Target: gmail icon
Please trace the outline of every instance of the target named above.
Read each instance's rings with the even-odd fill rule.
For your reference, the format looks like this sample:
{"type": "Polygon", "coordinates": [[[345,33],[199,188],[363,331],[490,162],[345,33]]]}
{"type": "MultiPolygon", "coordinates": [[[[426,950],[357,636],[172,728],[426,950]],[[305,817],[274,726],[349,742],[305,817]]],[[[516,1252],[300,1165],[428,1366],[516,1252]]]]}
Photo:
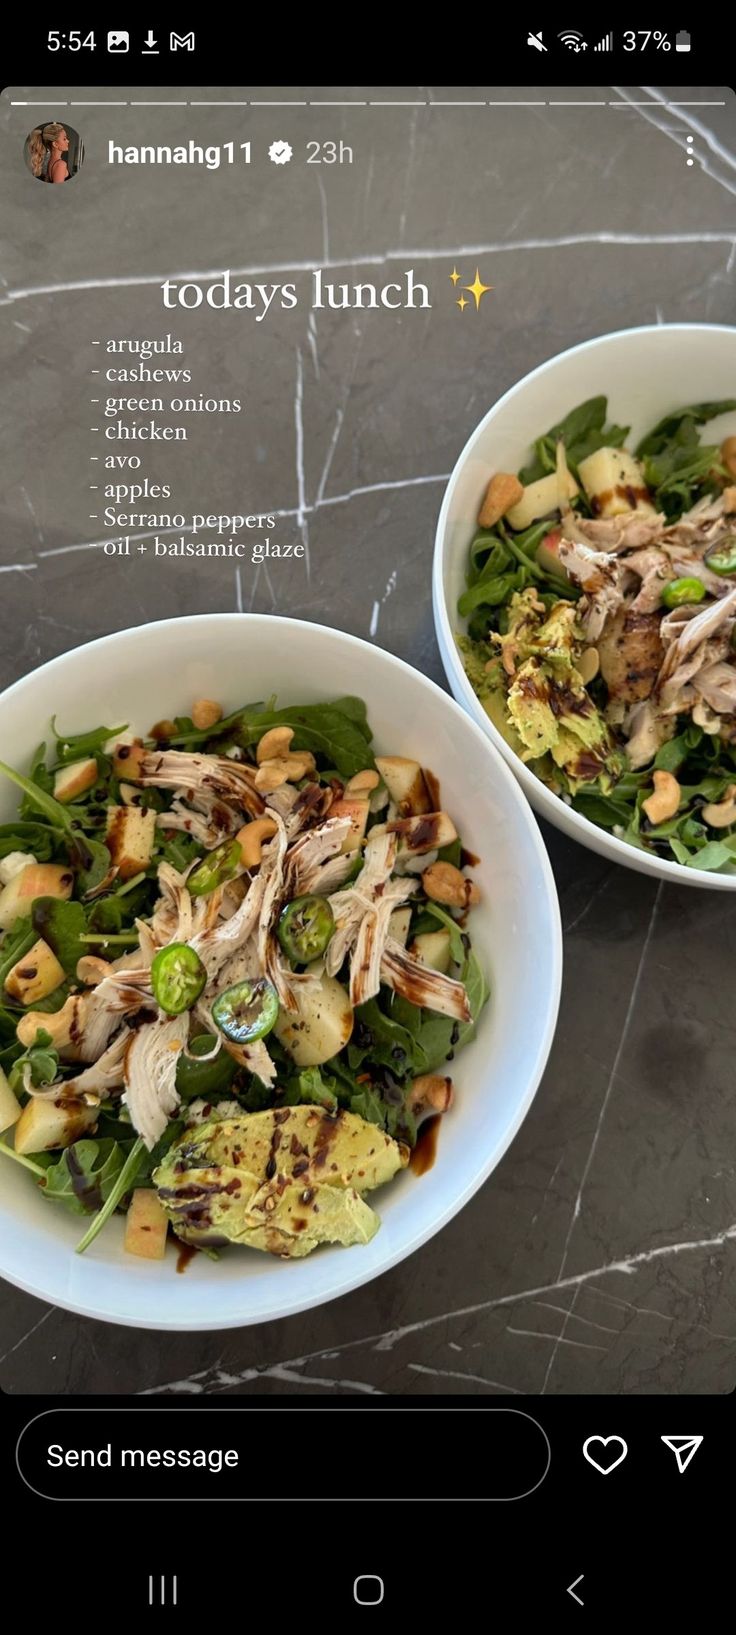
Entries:
{"type": "Polygon", "coordinates": [[[172,52],[178,50],[184,50],[193,51],[195,46],[195,40],[194,31],[190,31],[181,35],[173,31],[170,34],[170,49],[172,52]]]}

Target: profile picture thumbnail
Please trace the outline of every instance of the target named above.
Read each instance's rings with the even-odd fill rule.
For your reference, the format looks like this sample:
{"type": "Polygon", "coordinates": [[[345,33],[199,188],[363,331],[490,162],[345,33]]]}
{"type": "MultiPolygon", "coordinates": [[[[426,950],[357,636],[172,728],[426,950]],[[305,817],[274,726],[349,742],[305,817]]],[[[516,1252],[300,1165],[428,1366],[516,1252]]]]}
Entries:
{"type": "Polygon", "coordinates": [[[78,132],[66,122],[48,121],[33,128],[26,139],[24,150],[25,162],[33,177],[45,183],[58,184],[73,178],[82,166],[84,154],[84,143],[78,132]]]}

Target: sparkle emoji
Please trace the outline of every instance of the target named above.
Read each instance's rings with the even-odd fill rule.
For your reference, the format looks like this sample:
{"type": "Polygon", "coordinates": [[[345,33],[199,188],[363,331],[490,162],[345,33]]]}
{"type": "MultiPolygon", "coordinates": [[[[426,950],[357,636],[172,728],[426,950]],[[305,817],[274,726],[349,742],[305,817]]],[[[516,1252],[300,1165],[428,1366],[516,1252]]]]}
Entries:
{"type": "Polygon", "coordinates": [[[456,303],[462,312],[469,303],[463,294],[458,298],[456,303]]]}
{"type": "Polygon", "coordinates": [[[482,298],[484,294],[492,290],[492,286],[486,286],[480,279],[479,269],[476,269],[475,279],[473,283],[462,287],[474,297],[477,312],[479,310],[482,298]]]}
{"type": "Polygon", "coordinates": [[[460,280],[461,276],[457,271],[457,269],[453,266],[453,270],[449,276],[449,277],[455,287],[460,280]]]}

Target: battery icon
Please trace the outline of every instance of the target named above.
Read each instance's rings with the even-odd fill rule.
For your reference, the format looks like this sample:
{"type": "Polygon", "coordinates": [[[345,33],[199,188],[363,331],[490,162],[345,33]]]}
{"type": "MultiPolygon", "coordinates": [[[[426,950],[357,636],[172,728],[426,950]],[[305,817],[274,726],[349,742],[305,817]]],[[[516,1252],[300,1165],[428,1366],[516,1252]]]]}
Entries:
{"type": "Polygon", "coordinates": [[[676,52],[689,52],[691,49],[691,39],[690,34],[686,31],[679,31],[676,36],[676,52]]]}

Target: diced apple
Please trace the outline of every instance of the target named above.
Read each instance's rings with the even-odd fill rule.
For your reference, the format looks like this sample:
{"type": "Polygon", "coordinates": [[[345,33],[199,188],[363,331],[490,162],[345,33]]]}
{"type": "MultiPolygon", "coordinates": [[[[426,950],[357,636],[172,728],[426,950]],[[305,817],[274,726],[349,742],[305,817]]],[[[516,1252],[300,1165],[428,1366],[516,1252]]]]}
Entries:
{"type": "Polygon", "coordinates": [[[126,1217],[124,1247],[127,1252],[142,1258],[160,1260],[164,1258],[168,1224],[168,1219],[154,1189],[139,1188],[134,1191],[126,1217]]]}
{"type": "Polygon", "coordinates": [[[2,1068],[0,1068],[0,1134],[18,1122],[21,1116],[21,1107],[2,1068]]]}
{"type": "Polygon", "coordinates": [[[144,810],[131,806],[114,806],[108,808],[106,842],[113,864],[117,866],[121,880],[126,880],[145,870],[150,865],[156,836],[156,813],[153,809],[144,810]]]}
{"type": "Polygon", "coordinates": [[[0,891],[0,930],[11,930],[16,921],[29,913],[32,902],[39,896],[52,896],[66,901],[71,895],[74,883],[73,871],[64,865],[34,863],[26,866],[0,891]]]}
{"type": "Polygon", "coordinates": [[[328,818],[350,818],[351,827],[341,847],[341,854],[356,850],[360,845],[364,837],[370,809],[368,800],[355,797],[344,797],[332,803],[329,811],[328,818]]]}
{"type": "Polygon", "coordinates": [[[86,758],[62,767],[55,775],[53,792],[56,799],[62,803],[70,802],[93,786],[97,780],[98,772],[97,763],[94,758],[86,758]]]}
{"type": "Polygon", "coordinates": [[[562,528],[551,529],[541,540],[536,552],[536,560],[539,567],[560,577],[566,577],[566,571],[559,555],[559,548],[562,537],[562,528]]]}
{"type": "MultiPolygon", "coordinates": [[[[507,513],[506,520],[514,531],[523,531],[539,520],[559,509],[559,486],[557,473],[554,472],[543,478],[539,479],[525,487],[522,499],[507,513]]],[[[572,474],[568,473],[567,496],[571,499],[580,492],[572,474]]]]}
{"type": "Polygon", "coordinates": [[[412,911],[410,906],[403,906],[394,910],[389,919],[389,935],[405,947],[408,939],[412,911]]]}
{"type": "Polygon", "coordinates": [[[392,801],[396,803],[401,817],[421,814],[431,810],[431,803],[422,768],[417,761],[399,756],[376,757],[376,767],[385,783],[392,801]]]}
{"type": "Polygon", "coordinates": [[[298,1009],[292,1012],[281,1008],[273,1031],[298,1067],[318,1066],[337,1054],[347,1043],[353,1030],[354,1014],[347,992],[335,978],[323,974],[317,982],[300,984],[296,994],[298,1009]]]}
{"type": "Polygon", "coordinates": [[[99,1115],[99,1108],[91,1108],[79,1099],[72,1099],[55,1101],[33,1096],[24,1107],[15,1127],[14,1145],[15,1151],[22,1155],[54,1149],[68,1147],[95,1124],[99,1115]]]}
{"type": "Polygon", "coordinates": [[[53,992],[65,979],[65,971],[53,951],[43,939],[38,939],[29,952],[12,967],[5,980],[5,988],[8,994],[25,1006],[37,1003],[53,992]]]}
{"type": "Polygon", "coordinates": [[[414,939],[409,950],[410,954],[422,964],[433,969],[442,974],[447,974],[451,961],[451,943],[450,932],[445,928],[441,928],[434,932],[421,933],[414,939]]]}
{"type": "Polygon", "coordinates": [[[635,511],[643,515],[655,515],[656,511],[646,485],[642,466],[629,451],[613,448],[601,448],[579,464],[580,477],[594,513],[598,517],[609,518],[635,511]]]}
{"type": "Polygon", "coordinates": [[[457,832],[449,815],[441,810],[414,817],[395,819],[383,826],[378,826],[371,831],[372,835],[387,831],[395,833],[398,837],[400,853],[419,856],[451,844],[457,839],[457,832]]]}
{"type": "Polygon", "coordinates": [[[140,764],[147,751],[141,739],[134,739],[130,741],[120,741],[116,743],[113,753],[113,771],[116,777],[130,781],[135,781],[140,775],[140,764]]]}

